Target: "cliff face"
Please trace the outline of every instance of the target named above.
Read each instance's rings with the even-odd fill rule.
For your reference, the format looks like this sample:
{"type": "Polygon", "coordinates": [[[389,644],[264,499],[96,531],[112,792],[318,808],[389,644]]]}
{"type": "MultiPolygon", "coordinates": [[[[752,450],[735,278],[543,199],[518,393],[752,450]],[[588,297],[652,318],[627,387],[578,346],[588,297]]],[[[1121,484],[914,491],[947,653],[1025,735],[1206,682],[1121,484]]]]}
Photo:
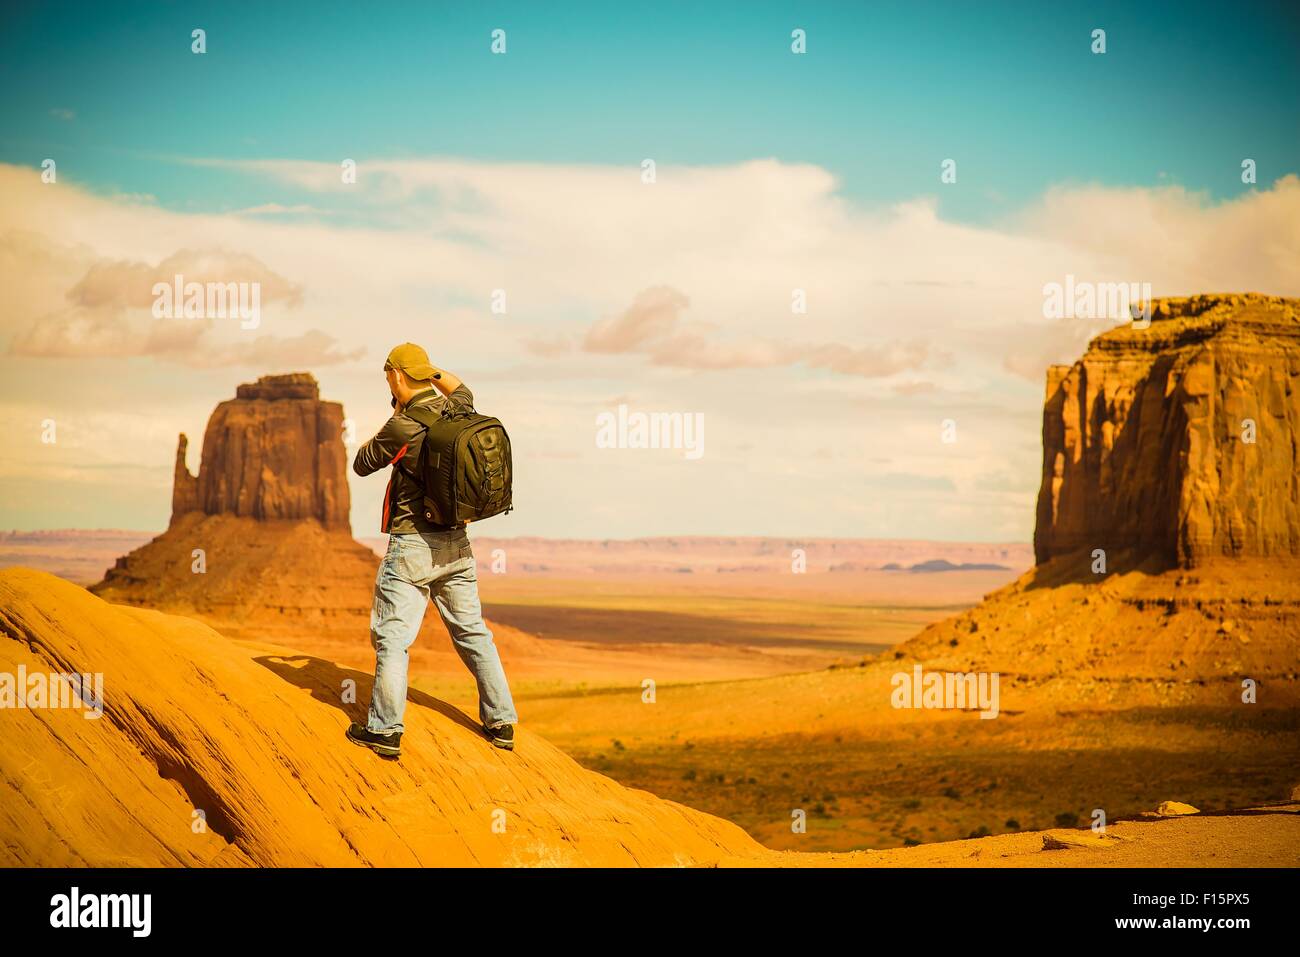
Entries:
{"type": "Polygon", "coordinates": [[[184,514],[230,515],[265,520],[317,519],[325,528],[349,529],[350,496],[346,476],[346,452],[342,441],[343,413],[341,404],[321,401],[316,380],[308,373],[261,377],[256,383],[238,386],[236,399],[221,402],[211,416],[205,432],[201,466],[196,479],[185,466],[186,436],[180,435],[175,472],[172,525],[184,514]]]}
{"type": "Polygon", "coordinates": [[[1300,556],[1300,300],[1243,293],[1157,300],[1147,330],[1124,325],[1095,338],[1078,363],[1049,369],[1043,427],[1044,456],[1035,533],[1035,557],[1040,564],[1057,555],[1098,548],[1192,566],[1215,556],[1300,556]]]}

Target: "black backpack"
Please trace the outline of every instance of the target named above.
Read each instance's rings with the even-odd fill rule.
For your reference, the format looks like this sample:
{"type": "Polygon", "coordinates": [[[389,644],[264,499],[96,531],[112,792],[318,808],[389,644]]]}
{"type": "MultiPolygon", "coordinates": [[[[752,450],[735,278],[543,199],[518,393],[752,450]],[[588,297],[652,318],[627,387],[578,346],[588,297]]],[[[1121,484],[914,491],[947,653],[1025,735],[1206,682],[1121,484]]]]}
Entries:
{"type": "Polygon", "coordinates": [[[432,523],[449,527],[480,520],[512,510],[512,464],[510,439],[499,419],[474,412],[453,412],[448,408],[438,411],[425,407],[406,409],[406,414],[424,427],[425,432],[415,477],[424,491],[424,517],[432,523]]]}

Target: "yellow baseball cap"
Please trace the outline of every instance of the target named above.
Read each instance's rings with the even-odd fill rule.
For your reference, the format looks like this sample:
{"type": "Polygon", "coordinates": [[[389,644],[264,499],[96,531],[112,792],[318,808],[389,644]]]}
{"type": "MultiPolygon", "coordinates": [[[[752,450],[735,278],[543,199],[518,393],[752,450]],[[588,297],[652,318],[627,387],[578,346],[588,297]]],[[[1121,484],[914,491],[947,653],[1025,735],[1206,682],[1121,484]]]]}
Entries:
{"type": "Polygon", "coordinates": [[[431,379],[436,371],[429,361],[427,354],[423,348],[413,343],[407,342],[393,348],[388,355],[384,365],[384,370],[397,369],[404,371],[414,380],[424,380],[431,379]]]}

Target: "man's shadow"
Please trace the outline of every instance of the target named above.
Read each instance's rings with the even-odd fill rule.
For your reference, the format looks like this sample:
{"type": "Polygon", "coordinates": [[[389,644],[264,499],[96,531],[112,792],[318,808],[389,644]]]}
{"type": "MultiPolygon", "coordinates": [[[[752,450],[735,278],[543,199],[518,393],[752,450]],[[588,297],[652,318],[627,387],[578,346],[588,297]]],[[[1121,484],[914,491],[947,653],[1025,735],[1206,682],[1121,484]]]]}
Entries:
{"type": "MultiPolygon", "coordinates": [[[[334,662],[307,655],[265,655],[252,659],[291,684],[310,691],[314,699],[338,709],[350,720],[364,725],[367,719],[369,704],[374,678],[371,674],[341,667],[334,662]],[[344,702],[344,681],[354,682],[355,701],[344,702]]],[[[407,699],[409,703],[428,708],[465,727],[476,734],[481,733],[479,725],[462,711],[447,703],[415,688],[408,687],[407,699]]]]}

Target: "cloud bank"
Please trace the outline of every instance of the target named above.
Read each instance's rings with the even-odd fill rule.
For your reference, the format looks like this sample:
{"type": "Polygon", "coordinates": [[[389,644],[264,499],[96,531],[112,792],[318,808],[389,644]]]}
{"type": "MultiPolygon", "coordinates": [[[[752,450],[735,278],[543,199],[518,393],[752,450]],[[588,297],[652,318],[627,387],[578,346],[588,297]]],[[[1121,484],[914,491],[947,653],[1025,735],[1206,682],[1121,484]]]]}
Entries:
{"type": "MultiPolygon", "coordinates": [[[[1155,295],[1240,290],[1300,296],[1300,181],[1294,175],[1217,205],[1179,188],[1057,187],[1006,221],[980,227],[943,218],[938,195],[884,208],[860,208],[842,195],[834,176],[817,167],[763,160],[722,167],[659,168],[656,184],[642,184],[638,169],[432,160],[359,163],[356,184],[345,185],[334,162],[206,162],[265,184],[263,203],[225,213],[188,213],[94,193],[71,183],[43,184],[34,169],[0,165],[0,276],[9,296],[0,320],[0,422],[24,429],[48,401],[36,398],[50,371],[98,376],[107,410],[169,409],[148,453],[167,472],[176,430],[200,431],[206,410],[254,375],[311,368],[366,432],[386,413],[376,359],[397,341],[418,340],[511,424],[531,479],[525,493],[548,507],[519,511],[518,533],[628,535],[660,531],[667,490],[685,479],[666,462],[597,455],[590,424],[613,393],[645,408],[697,410],[709,416],[710,450],[690,477],[692,497],[725,505],[674,504],[678,531],[1028,538],[1038,466],[1037,431],[1045,366],[1074,359],[1107,322],[1043,318],[1043,285],[1066,279],[1150,283],[1155,295]],[[266,316],[256,331],[218,320],[162,321],[148,314],[151,282],[173,273],[262,284],[266,316]],[[887,495],[860,496],[862,477],[886,472],[901,478],[887,495]],[[778,438],[810,448],[797,467],[770,453],[778,438]],[[950,417],[961,423],[956,447],[939,445],[937,423],[950,417]],[[771,518],[773,501],[798,502],[796,513],[771,518]],[[811,482],[825,491],[815,503],[799,495],[811,482]],[[563,502],[600,503],[566,516],[563,502]],[[615,480],[626,498],[603,502],[615,480]]],[[[381,491],[354,487],[354,526],[369,530],[381,491]]],[[[106,463],[127,453],[88,431],[82,437],[106,463]]]]}

